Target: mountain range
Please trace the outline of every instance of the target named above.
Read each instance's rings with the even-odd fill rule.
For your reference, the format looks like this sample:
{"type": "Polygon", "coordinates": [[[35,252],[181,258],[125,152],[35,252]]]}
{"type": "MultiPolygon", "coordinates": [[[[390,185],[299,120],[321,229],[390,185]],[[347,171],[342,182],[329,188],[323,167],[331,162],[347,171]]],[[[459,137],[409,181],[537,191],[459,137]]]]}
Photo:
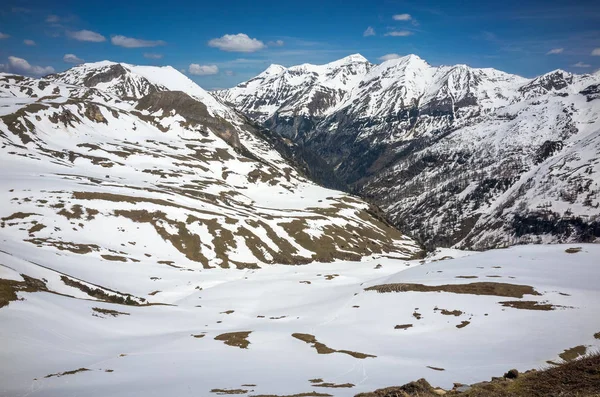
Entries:
{"type": "Polygon", "coordinates": [[[413,54],[374,65],[357,53],[326,65],[271,66],[258,76],[233,88],[214,92],[215,96],[230,104],[250,118],[295,143],[303,151],[326,162],[328,170],[324,172],[322,163],[314,167],[313,177],[328,186],[340,186],[379,205],[394,224],[430,249],[441,246],[453,246],[466,249],[486,249],[524,243],[597,241],[600,236],[600,73],[579,75],[558,70],[530,79],[488,68],[480,69],[462,65],[435,67],[413,54]]]}
{"type": "Polygon", "coordinates": [[[576,358],[600,347],[600,330],[595,319],[600,309],[598,245],[580,243],[598,238],[598,75],[573,75],[558,71],[536,79],[525,79],[489,69],[431,66],[414,55],[373,66],[358,54],[324,66],[271,67],[258,77],[229,91],[207,92],[174,68],[141,66],[106,61],[86,64],[38,79],[0,72],[0,381],[0,396],[206,396],[213,395],[346,397],[426,377],[434,385],[448,389],[456,382],[470,385],[513,368],[522,371],[576,358]],[[569,245],[526,245],[477,253],[476,249],[520,243],[578,241],[569,245]]]}

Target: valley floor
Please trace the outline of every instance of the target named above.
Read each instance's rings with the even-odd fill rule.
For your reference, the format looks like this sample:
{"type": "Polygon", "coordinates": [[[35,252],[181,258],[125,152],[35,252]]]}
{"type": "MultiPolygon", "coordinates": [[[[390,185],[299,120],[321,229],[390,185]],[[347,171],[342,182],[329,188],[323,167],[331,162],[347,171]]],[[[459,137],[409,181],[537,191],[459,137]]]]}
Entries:
{"type": "MultiPolygon", "coordinates": [[[[262,269],[227,269],[195,270],[181,269],[152,262],[122,263],[122,270],[112,275],[123,285],[130,285],[128,292],[146,291],[153,305],[131,306],[96,301],[82,293],[74,299],[76,289],[57,281],[52,270],[44,267],[43,249],[38,258],[26,255],[28,244],[3,239],[0,261],[1,298],[11,301],[0,309],[0,396],[207,396],[235,392],[245,395],[316,393],[311,395],[353,396],[358,393],[425,378],[433,385],[451,389],[453,382],[469,384],[488,379],[512,368],[523,370],[545,366],[548,361],[558,361],[600,348],[600,245],[521,246],[479,253],[444,250],[422,262],[376,257],[357,262],[316,263],[303,266],[266,266],[262,269]],[[18,300],[10,300],[11,285],[23,285],[22,274],[44,281],[51,292],[17,292],[18,300]]],[[[58,265],[60,256],[49,261],[58,265]]]]}

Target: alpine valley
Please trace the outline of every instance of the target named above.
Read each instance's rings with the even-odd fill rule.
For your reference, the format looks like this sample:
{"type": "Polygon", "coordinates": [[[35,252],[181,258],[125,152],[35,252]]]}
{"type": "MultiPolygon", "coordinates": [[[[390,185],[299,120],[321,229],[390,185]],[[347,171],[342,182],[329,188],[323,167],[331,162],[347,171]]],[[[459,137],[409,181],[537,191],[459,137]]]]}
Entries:
{"type": "Polygon", "coordinates": [[[464,249],[487,249],[525,243],[592,242],[600,239],[600,73],[579,75],[557,70],[530,80],[493,69],[476,69],[464,65],[433,67],[414,54],[374,65],[357,53],[326,65],[301,65],[288,68],[273,65],[256,77],[233,88],[215,94],[261,124],[287,138],[306,152],[325,161],[331,173],[313,173],[322,183],[332,186],[345,185],[349,190],[378,204],[394,224],[430,249],[441,246],[454,246],[464,249]]]}
{"type": "Polygon", "coordinates": [[[82,64],[38,79],[0,72],[0,396],[204,396],[232,394],[250,396],[346,396],[426,378],[430,383],[450,390],[455,382],[473,384],[514,368],[522,371],[576,359],[600,347],[600,245],[594,244],[600,236],[600,75],[573,75],[559,70],[531,80],[489,69],[433,67],[414,55],[374,65],[358,54],[326,65],[272,66],[255,78],[228,90],[208,93],[173,67],[140,66],[106,61],[82,64]]]}

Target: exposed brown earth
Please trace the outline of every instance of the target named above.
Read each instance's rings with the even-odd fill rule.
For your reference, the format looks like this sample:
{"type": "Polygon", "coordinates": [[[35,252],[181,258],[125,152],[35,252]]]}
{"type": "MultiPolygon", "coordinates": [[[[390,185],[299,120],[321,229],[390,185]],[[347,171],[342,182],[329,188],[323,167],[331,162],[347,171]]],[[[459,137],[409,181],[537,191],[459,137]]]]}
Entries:
{"type": "Polygon", "coordinates": [[[317,341],[314,335],[299,333],[295,333],[291,335],[295,338],[305,342],[312,345],[312,347],[316,349],[318,354],[324,354],[341,353],[346,354],[359,359],[363,359],[377,356],[346,350],[338,350],[330,348],[324,344],[317,341]]]}
{"type": "Polygon", "coordinates": [[[476,283],[464,284],[429,285],[406,283],[386,284],[373,286],[365,289],[365,291],[376,291],[380,293],[399,292],[443,292],[461,294],[498,296],[506,297],[523,298],[524,295],[541,295],[533,287],[525,285],[519,285],[503,283],[487,282],[474,282],[476,283]]]}

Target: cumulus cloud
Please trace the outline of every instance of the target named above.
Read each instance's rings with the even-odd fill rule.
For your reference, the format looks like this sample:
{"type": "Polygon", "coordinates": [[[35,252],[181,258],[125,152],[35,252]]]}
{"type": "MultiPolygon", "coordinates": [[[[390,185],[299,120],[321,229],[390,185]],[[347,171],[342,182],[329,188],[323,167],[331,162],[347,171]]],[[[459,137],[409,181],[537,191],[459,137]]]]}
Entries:
{"type": "Polygon", "coordinates": [[[397,59],[401,57],[399,54],[394,53],[390,53],[380,57],[378,59],[383,62],[386,61],[394,59],[397,59]]]}
{"type": "Polygon", "coordinates": [[[376,34],[374,29],[370,26],[363,32],[363,35],[364,37],[375,36],[376,34]]]}
{"type": "Polygon", "coordinates": [[[211,47],[217,48],[223,51],[234,52],[243,52],[248,53],[258,51],[265,48],[266,46],[262,41],[252,38],[245,34],[240,33],[235,35],[226,34],[220,38],[211,39],[207,44],[211,47]]]}
{"type": "Polygon", "coordinates": [[[10,37],[10,35],[0,32],[0,39],[5,39],[10,37]]]}
{"type": "Polygon", "coordinates": [[[277,40],[275,41],[269,41],[267,44],[268,46],[273,47],[280,47],[284,45],[285,44],[283,40],[277,40]]]}
{"type": "Polygon", "coordinates": [[[405,30],[403,31],[392,31],[387,33],[386,32],[384,36],[400,37],[404,37],[409,36],[413,34],[411,31],[407,31],[405,30]]]}
{"type": "Polygon", "coordinates": [[[5,68],[10,72],[19,74],[39,76],[54,73],[55,69],[50,66],[45,67],[32,65],[24,59],[12,56],[8,56],[8,64],[5,68]]]}
{"type": "Polygon", "coordinates": [[[67,36],[78,41],[93,42],[103,42],[107,39],[102,35],[98,33],[92,31],[86,30],[82,30],[78,31],[68,31],[67,36]]]}
{"type": "Polygon", "coordinates": [[[154,53],[144,53],[144,57],[148,59],[162,59],[163,57],[163,55],[162,54],[154,53]]]}
{"type": "Polygon", "coordinates": [[[564,49],[565,48],[554,48],[556,49],[552,49],[545,54],[547,55],[559,54],[563,53],[564,49]]]}
{"type": "Polygon", "coordinates": [[[74,54],[65,54],[63,58],[63,61],[67,63],[72,63],[76,64],[83,63],[84,61],[84,60],[79,58],[74,54]]]}
{"type": "Polygon", "coordinates": [[[36,44],[34,40],[26,39],[23,41],[25,45],[30,46],[35,46],[36,44]]]}
{"type": "Polygon", "coordinates": [[[115,45],[127,48],[133,48],[152,47],[161,46],[166,44],[166,42],[161,40],[146,40],[131,38],[120,35],[116,35],[111,38],[112,45],[115,45]]]}
{"type": "Polygon", "coordinates": [[[572,65],[573,67],[582,68],[587,68],[592,67],[590,66],[592,65],[588,64],[582,62],[578,62],[578,63],[572,65]]]}
{"type": "Polygon", "coordinates": [[[591,55],[594,56],[600,56],[600,48],[596,48],[592,50],[591,55]]]}
{"type": "Polygon", "coordinates": [[[51,14],[47,16],[46,21],[48,23],[58,23],[60,20],[59,16],[51,14]]]}
{"type": "Polygon", "coordinates": [[[213,75],[218,73],[219,71],[218,67],[215,65],[208,65],[190,64],[188,70],[190,74],[195,75],[213,75]]]}
{"type": "Polygon", "coordinates": [[[412,17],[410,14],[404,13],[403,14],[399,14],[393,15],[393,19],[397,21],[409,21],[413,18],[412,17]]]}

